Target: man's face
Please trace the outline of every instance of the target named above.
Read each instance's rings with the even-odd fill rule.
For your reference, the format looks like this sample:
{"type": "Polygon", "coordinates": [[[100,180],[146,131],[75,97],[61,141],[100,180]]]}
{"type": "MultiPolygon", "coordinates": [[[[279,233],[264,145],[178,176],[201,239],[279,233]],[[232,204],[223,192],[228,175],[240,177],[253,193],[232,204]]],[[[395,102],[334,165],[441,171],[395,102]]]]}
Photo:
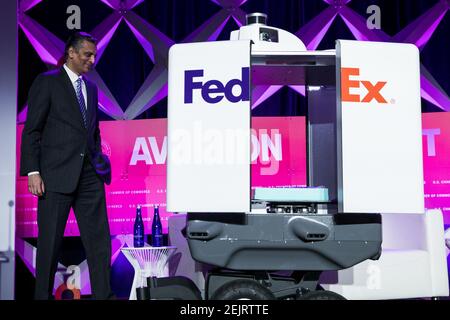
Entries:
{"type": "Polygon", "coordinates": [[[83,40],[80,48],[78,51],[73,47],[69,48],[68,52],[69,56],[69,63],[72,70],[78,74],[82,74],[86,73],[92,69],[94,64],[97,53],[96,45],[88,41],[83,40]]]}

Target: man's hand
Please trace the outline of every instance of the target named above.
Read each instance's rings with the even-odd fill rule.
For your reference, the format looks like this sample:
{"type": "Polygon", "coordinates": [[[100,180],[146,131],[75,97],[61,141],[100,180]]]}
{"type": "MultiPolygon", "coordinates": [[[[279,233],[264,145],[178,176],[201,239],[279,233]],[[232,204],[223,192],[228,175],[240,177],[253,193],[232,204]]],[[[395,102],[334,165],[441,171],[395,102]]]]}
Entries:
{"type": "Polygon", "coordinates": [[[28,189],[32,194],[37,196],[41,196],[44,194],[45,190],[44,182],[43,181],[40,175],[41,174],[33,174],[28,176],[28,189]]]}

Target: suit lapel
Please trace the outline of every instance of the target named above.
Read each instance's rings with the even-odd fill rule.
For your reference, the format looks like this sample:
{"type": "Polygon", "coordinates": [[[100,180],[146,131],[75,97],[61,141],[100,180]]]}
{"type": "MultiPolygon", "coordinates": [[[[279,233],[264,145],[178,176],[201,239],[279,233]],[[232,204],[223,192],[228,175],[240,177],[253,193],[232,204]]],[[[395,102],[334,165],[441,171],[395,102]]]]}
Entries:
{"type": "Polygon", "coordinates": [[[72,83],[71,82],[69,77],[64,69],[65,68],[61,68],[61,75],[60,75],[62,83],[67,95],[69,104],[73,112],[76,116],[78,122],[77,123],[79,124],[81,128],[85,130],[81,113],[77,97],[72,83]]]}
{"type": "Polygon", "coordinates": [[[88,128],[92,122],[93,117],[95,114],[95,109],[93,95],[94,94],[93,85],[88,81],[84,77],[85,81],[87,94],[87,118],[88,128]]]}

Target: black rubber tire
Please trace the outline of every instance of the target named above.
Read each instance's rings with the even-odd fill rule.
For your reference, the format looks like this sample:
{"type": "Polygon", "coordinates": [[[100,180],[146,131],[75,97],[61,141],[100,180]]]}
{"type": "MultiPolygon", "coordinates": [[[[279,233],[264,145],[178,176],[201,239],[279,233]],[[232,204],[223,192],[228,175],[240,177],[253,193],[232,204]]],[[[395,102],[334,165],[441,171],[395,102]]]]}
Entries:
{"type": "Polygon", "coordinates": [[[257,282],[253,280],[245,279],[240,280],[235,280],[228,282],[215,291],[211,299],[212,300],[237,300],[241,299],[256,300],[274,300],[276,299],[272,292],[257,282]]]}
{"type": "Polygon", "coordinates": [[[305,294],[300,297],[299,296],[299,300],[346,300],[346,298],[334,292],[326,290],[316,290],[318,291],[313,291],[305,294]]]}

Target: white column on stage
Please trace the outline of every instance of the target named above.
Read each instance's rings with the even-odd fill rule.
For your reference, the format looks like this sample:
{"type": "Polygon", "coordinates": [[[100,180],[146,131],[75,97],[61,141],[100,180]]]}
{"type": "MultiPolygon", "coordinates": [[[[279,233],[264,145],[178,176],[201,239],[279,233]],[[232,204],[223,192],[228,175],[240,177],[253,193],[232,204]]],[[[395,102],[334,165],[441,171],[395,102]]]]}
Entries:
{"type": "Polygon", "coordinates": [[[0,19],[0,50],[1,54],[0,65],[1,74],[0,81],[0,126],[2,134],[1,139],[0,166],[0,300],[10,300],[14,299],[14,265],[15,211],[15,190],[16,168],[16,129],[17,107],[17,59],[18,31],[17,16],[18,0],[7,0],[1,2],[0,19]]]}

